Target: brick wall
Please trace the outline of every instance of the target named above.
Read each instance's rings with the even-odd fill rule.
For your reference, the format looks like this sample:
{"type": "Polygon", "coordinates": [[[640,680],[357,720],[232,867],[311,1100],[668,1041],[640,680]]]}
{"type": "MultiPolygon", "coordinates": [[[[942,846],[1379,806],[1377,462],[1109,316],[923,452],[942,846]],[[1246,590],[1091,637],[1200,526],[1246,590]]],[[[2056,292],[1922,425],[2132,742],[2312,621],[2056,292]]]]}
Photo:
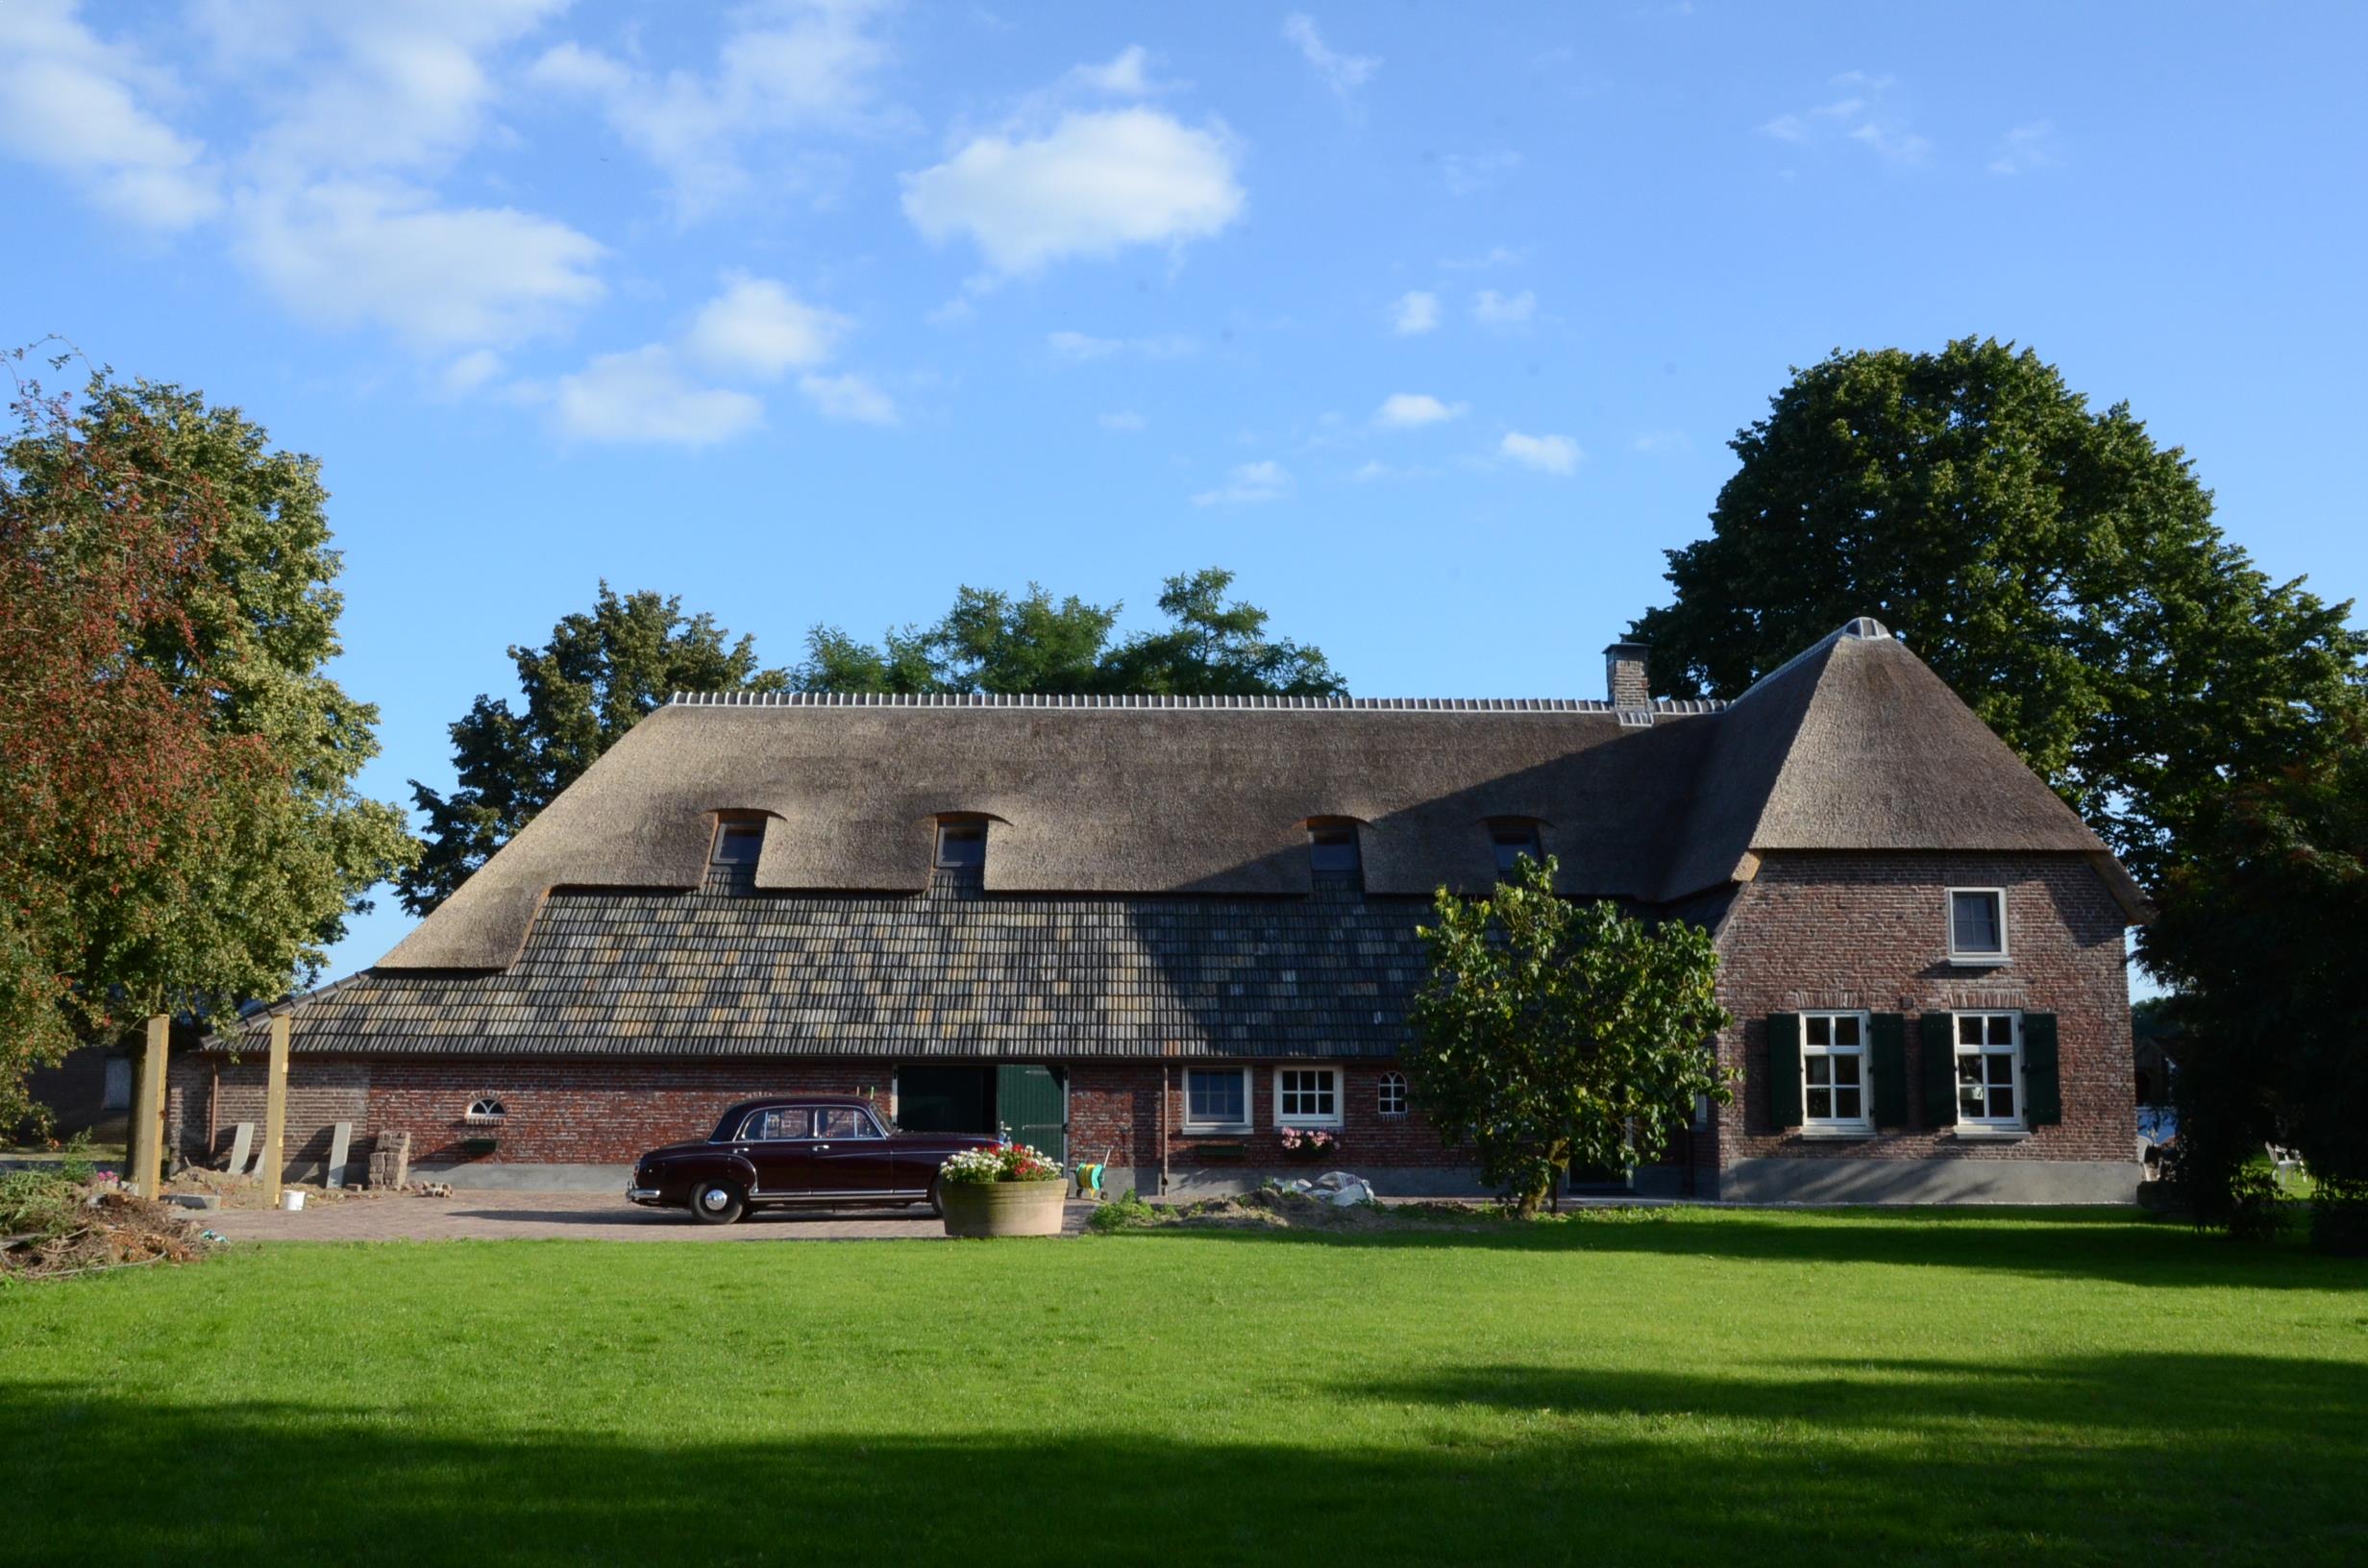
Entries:
{"type": "MultiPolygon", "coordinates": [[[[1195,1061],[1192,1066],[1250,1066],[1250,1133],[1188,1135],[1184,1131],[1183,1064],[1076,1064],[1070,1070],[1071,1150],[1073,1158],[1097,1160],[1109,1148],[1113,1164],[1156,1168],[1161,1156],[1160,1134],[1163,1101],[1168,1117],[1170,1164],[1179,1167],[1203,1164],[1202,1145],[1246,1145],[1239,1162],[1248,1168],[1278,1165],[1287,1160],[1273,1115],[1273,1061],[1217,1063],[1195,1061]]],[[[1404,1115],[1381,1115],[1378,1097],[1384,1073],[1399,1069],[1390,1061],[1331,1064],[1343,1067],[1343,1124],[1336,1129],[1341,1148],[1318,1168],[1453,1167],[1472,1164],[1472,1156],[1443,1147],[1434,1128],[1417,1109],[1404,1115]]]]}
{"type": "MultiPolygon", "coordinates": [[[[168,1144],[195,1163],[217,1166],[230,1152],[238,1122],[255,1124],[255,1146],[259,1147],[266,1114],[267,1062],[254,1055],[237,1062],[181,1052],[168,1065],[166,1116],[168,1144]]],[[[367,1151],[366,1136],[372,1129],[370,1094],[371,1066],[358,1062],[304,1061],[291,1062],[284,1131],[284,1157],[290,1170],[303,1171],[326,1165],[337,1121],[354,1124],[348,1162],[359,1162],[367,1151]]]]}
{"type": "Polygon", "coordinates": [[[2123,913],[2094,870],[2079,856],[1790,853],[1766,855],[1755,880],[1739,889],[1720,935],[1721,1000],[1739,1022],[1720,1039],[1721,1060],[1745,1071],[1737,1105],[1719,1110],[1714,1139],[1718,1164],[1764,1155],[1837,1159],[2133,1160],[2135,1130],[2123,913]],[[2013,1142],[1974,1142],[1925,1126],[1918,1032],[1913,1015],[1977,1007],[2054,1013],[2059,1018],[2062,1120],[2013,1142]],[[1871,1140],[1809,1140],[1774,1125],[1768,1109],[1766,1015],[1825,1009],[1908,1014],[1908,1130],[1882,1130],[1871,1140]],[[1945,890],[1966,886],[2007,889],[2010,964],[1963,968],[1950,963],[1945,890]]]}

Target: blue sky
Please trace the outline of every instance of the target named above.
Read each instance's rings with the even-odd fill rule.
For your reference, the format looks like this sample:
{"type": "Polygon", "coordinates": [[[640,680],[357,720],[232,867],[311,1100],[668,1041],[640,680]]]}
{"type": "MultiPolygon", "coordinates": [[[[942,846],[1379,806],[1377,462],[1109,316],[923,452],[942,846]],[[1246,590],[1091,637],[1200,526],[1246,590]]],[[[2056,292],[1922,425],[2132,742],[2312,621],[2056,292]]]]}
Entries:
{"type": "MultiPolygon", "coordinates": [[[[171,6],[0,3],[0,191],[13,221],[0,274],[12,342],[58,332],[119,371],[195,384],[323,459],[347,568],[342,680],[384,715],[373,794],[450,781],[445,727],[479,692],[509,690],[505,649],[589,601],[597,579],[680,594],[787,664],[818,620],[868,633],[941,612],[958,583],[1046,586],[1148,611],[1165,574],[1223,563],[1287,634],[1320,645],[1362,695],[1601,695],[1600,647],[1662,593],[1660,551],[1694,538],[1732,461],[1723,445],[1788,375],[1838,346],[1929,346],[1974,331],[2031,343],[2100,404],[2121,400],[2196,458],[2234,539],[2336,599],[2368,595],[2356,456],[2368,329],[2359,294],[2368,12],[2355,7],[1569,5],[1506,6],[667,5],[497,0],[366,7],[220,0],[171,6]]],[[[408,924],[387,900],[333,955],[337,973],[370,962],[408,924]]]]}

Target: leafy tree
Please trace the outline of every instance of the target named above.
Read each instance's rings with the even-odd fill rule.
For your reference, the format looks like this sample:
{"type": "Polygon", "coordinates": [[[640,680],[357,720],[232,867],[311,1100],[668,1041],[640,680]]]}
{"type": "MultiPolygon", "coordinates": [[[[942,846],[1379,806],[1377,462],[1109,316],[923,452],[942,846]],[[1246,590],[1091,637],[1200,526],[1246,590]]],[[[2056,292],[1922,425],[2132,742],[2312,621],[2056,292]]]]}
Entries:
{"type": "Polygon", "coordinates": [[[1690,1126],[1698,1095],[1731,1104],[1734,1074],[1717,1064],[1712,1039],[1732,1020],[1715,1000],[1716,957],[1707,931],[1678,920],[1651,928],[1608,901],[1575,904],[1553,893],[1554,860],[1539,865],[1523,856],[1513,881],[1499,884],[1489,898],[1462,899],[1442,889],[1436,896],[1437,924],[1421,930],[1431,968],[1411,1011],[1414,1041],[1406,1060],[1416,1096],[1447,1143],[1476,1145],[1485,1179],[1509,1190],[1523,1215],[1534,1215],[1571,1165],[1624,1169],[1660,1155],[1673,1133],[1690,1126]]]}
{"type": "Polygon", "coordinates": [[[2226,775],[2264,777],[2310,753],[2317,720],[2359,697],[2368,635],[2346,628],[2349,603],[2328,605],[2296,582],[2273,583],[2212,523],[2212,500],[2181,449],[2158,447],[2125,404],[2096,412],[2032,351],[1967,337],[1933,355],[1892,350],[1840,353],[1794,376],[1763,417],[1730,443],[1741,462],[1712,511],[1713,535],[1667,555],[1675,600],[1634,623],[1655,647],[1656,672],[1672,695],[1732,697],[1853,616],[1872,613],[1891,627],[2088,821],[2143,880],[2158,881],[2185,855],[2190,831],[2226,775]]]}
{"type": "Polygon", "coordinates": [[[2162,915],[2138,937],[2146,962],[2179,988],[2163,1008],[2178,1033],[2176,1087],[2183,1183],[2207,1218],[2243,1189],[2240,1173],[2271,1140],[2298,1148],[2316,1184],[2313,1233],[2322,1244],[2351,1252],[2368,1250],[2368,968],[2362,962],[2362,932],[2368,932],[2368,723],[2354,716],[2337,724],[2318,754],[2269,778],[2233,785],[2219,796],[2197,848],[2168,878],[2162,915]]]}
{"type": "Polygon", "coordinates": [[[266,434],[236,412],[167,384],[115,382],[97,373],[77,404],[19,382],[15,428],[0,457],[0,1122],[24,1113],[23,1073],[76,1043],[112,1040],[130,1018],[160,1010],[203,1014],[255,996],[277,996],[312,970],[372,885],[407,861],[414,847],[394,806],[358,797],[352,778],[375,751],[375,709],[351,700],[320,669],[336,650],[334,573],[316,464],[268,448],[266,434]]]}
{"type": "Polygon", "coordinates": [[[520,713],[505,698],[478,696],[469,713],[450,726],[458,786],[448,796],[410,780],[416,807],[428,817],[426,854],[399,882],[403,904],[414,915],[429,913],[634,724],[677,692],[776,691],[789,687],[788,672],[759,668],[752,636],[735,640],[707,614],[684,615],[678,599],[642,591],[620,597],[603,580],[592,611],[564,616],[543,648],[509,647],[526,705],[520,713]]]}
{"type": "Polygon", "coordinates": [[[1058,600],[1034,582],[1024,597],[963,586],[948,614],[932,626],[891,630],[876,649],[833,626],[816,626],[808,635],[808,657],[796,676],[802,690],[845,692],[1236,696],[1258,695],[1330,696],[1346,691],[1319,649],[1267,636],[1267,611],[1224,597],[1235,577],[1221,568],[1169,577],[1157,604],[1171,623],[1166,628],[1110,642],[1122,604],[1095,605],[1073,596],[1058,600]]]}

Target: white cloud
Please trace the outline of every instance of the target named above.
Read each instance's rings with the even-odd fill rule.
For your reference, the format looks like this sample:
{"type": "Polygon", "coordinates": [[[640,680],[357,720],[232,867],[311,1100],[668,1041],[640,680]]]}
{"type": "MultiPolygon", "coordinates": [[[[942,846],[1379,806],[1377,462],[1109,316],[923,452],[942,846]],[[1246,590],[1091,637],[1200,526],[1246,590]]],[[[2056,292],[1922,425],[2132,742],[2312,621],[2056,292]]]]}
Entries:
{"type": "Polygon", "coordinates": [[[559,379],[553,407],[558,428],[567,435],[588,440],[704,446],[732,438],[757,427],[764,417],[761,402],[747,393],[695,385],[683,377],[668,348],[654,343],[634,351],[598,355],[581,372],[559,379]]]}
{"type": "Polygon", "coordinates": [[[222,46],[243,56],[250,66],[275,66],[288,92],[283,109],[256,140],[249,161],[275,184],[312,178],[327,172],[405,169],[446,162],[479,139],[496,92],[484,57],[525,36],[562,7],[565,0],[426,0],[417,4],[272,8],[242,19],[227,4],[215,3],[202,20],[222,46]]]}
{"type": "Polygon", "coordinates": [[[1522,164],[1522,156],[1515,150],[1503,149],[1480,154],[1446,154],[1439,159],[1439,169],[1443,183],[1451,194],[1462,196],[1475,194],[1498,184],[1522,164]]]}
{"type": "Polygon", "coordinates": [[[1993,175],[2011,176],[2038,169],[2053,167],[2061,162],[2055,131],[2051,123],[2043,120],[2013,127],[2004,135],[1986,168],[1993,175]]]}
{"type": "Polygon", "coordinates": [[[464,396],[491,384],[502,373],[505,367],[501,356],[487,349],[479,349],[462,354],[447,365],[440,378],[441,386],[448,395],[464,396]]]}
{"type": "MultiPolygon", "coordinates": [[[[531,84],[596,101],[614,135],[668,178],[678,215],[690,220],[759,187],[747,163],[752,145],[766,137],[813,129],[862,133],[899,122],[900,115],[876,107],[876,76],[891,58],[888,46],[869,30],[876,8],[860,0],[797,0],[743,12],[720,46],[712,72],[643,70],[568,40],[544,53],[528,74],[531,84]]],[[[803,166],[794,157],[775,156],[765,170],[764,187],[773,191],[803,183],[803,166]]]]}
{"type": "Polygon", "coordinates": [[[1133,244],[1178,243],[1218,233],[1240,215],[1245,196],[1235,178],[1233,149],[1221,130],[1196,129],[1155,110],[1138,109],[1066,114],[1048,133],[1032,138],[992,134],[975,137],[942,164],[903,177],[903,210],[924,235],[936,244],[961,234],[975,242],[991,265],[1003,274],[1030,274],[1065,257],[1105,257],[1133,244]]]}
{"type": "Polygon", "coordinates": [[[1234,467],[1222,486],[1194,495],[1191,502],[1197,506],[1261,503],[1278,500],[1289,492],[1293,483],[1291,476],[1277,462],[1268,460],[1234,467]]]}
{"type": "Polygon", "coordinates": [[[141,103],[175,93],[175,79],[125,46],[104,42],[76,18],[72,0],[9,0],[0,6],[0,149],[76,183],[83,196],[132,223],[161,230],[185,229],[216,213],[221,204],[217,178],[201,141],[179,133],[141,103]]]}
{"type": "Polygon", "coordinates": [[[1183,334],[1164,334],[1122,339],[1097,336],[1065,329],[1047,334],[1047,347],[1057,359],[1070,366],[1081,365],[1122,355],[1131,355],[1153,359],[1185,358],[1198,352],[1198,341],[1183,334]]]}
{"type": "Polygon", "coordinates": [[[1536,302],[1534,292],[1526,290],[1512,295],[1502,294],[1492,289],[1483,289],[1474,295],[1471,307],[1474,319],[1481,324],[1495,327],[1517,326],[1527,323],[1533,317],[1536,302]]]}
{"type": "Polygon", "coordinates": [[[1559,476],[1570,476],[1584,455],[1574,441],[1567,436],[1552,434],[1534,435],[1509,430],[1500,443],[1499,452],[1502,456],[1540,471],[1559,476]]]}
{"type": "Polygon", "coordinates": [[[773,379],[789,371],[826,363],[852,324],[847,316],[801,302],[777,282],[743,275],[728,275],[726,290],[703,307],[690,329],[685,347],[694,357],[713,369],[773,379]]]}
{"type": "Polygon", "coordinates": [[[1281,33],[1285,39],[1296,46],[1304,60],[1314,68],[1335,94],[1345,99],[1369,80],[1382,63],[1377,58],[1338,54],[1326,45],[1311,18],[1302,12],[1287,16],[1281,33]]]}
{"type": "Polygon", "coordinates": [[[1122,410],[1103,413],[1098,417],[1098,422],[1102,429],[1116,432],[1128,433],[1139,431],[1146,428],[1146,420],[1137,412],[1122,410]]]}
{"type": "Polygon", "coordinates": [[[1655,456],[1672,455],[1689,450],[1690,443],[1685,432],[1676,430],[1659,429],[1640,432],[1633,438],[1630,444],[1633,451],[1642,455],[1655,456]]]}
{"type": "Polygon", "coordinates": [[[604,252],[596,242],[561,222],[510,208],[439,208],[426,192],[404,186],[336,181],[286,192],[251,192],[236,204],[233,250],[291,311],[331,327],[373,322],[418,348],[501,344],[553,331],[604,292],[592,269],[604,252]]]}
{"type": "Polygon", "coordinates": [[[1393,330],[1399,335],[1414,335],[1430,331],[1437,327],[1439,319],[1439,300],[1437,294],[1421,291],[1410,291],[1399,298],[1392,306],[1393,330]]]}
{"type": "Polygon", "coordinates": [[[1384,428],[1396,429],[1418,428],[1457,418],[1466,411],[1466,404],[1449,404],[1429,394],[1396,393],[1386,398],[1374,414],[1374,423],[1384,428]]]}
{"type": "Polygon", "coordinates": [[[1079,64],[1072,69],[1065,79],[1065,83],[1090,92],[1118,97],[1139,98],[1169,90],[1165,86],[1152,84],[1147,74],[1148,55],[1142,45],[1134,45],[1123,50],[1105,64],[1079,64]]]}
{"type": "Polygon", "coordinates": [[[898,410],[890,397],[860,376],[851,373],[835,376],[808,374],[800,378],[799,389],[824,418],[891,427],[899,422],[898,410]]]}
{"type": "Polygon", "coordinates": [[[1929,159],[1934,147],[1929,140],[1913,132],[1896,102],[1894,77],[1851,71],[1831,78],[1828,85],[1841,95],[1806,110],[1779,115],[1758,127],[1761,135],[1796,146],[1812,148],[1839,138],[1866,148],[1889,163],[1901,165],[1919,163],[1929,159]]]}

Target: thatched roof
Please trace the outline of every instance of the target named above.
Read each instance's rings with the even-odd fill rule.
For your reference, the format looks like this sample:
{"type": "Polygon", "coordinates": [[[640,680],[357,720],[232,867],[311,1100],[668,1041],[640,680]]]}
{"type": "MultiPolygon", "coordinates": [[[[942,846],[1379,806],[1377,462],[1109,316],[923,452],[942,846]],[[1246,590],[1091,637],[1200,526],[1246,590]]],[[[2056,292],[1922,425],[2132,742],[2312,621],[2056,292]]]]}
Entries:
{"type": "Polygon", "coordinates": [[[1912,653],[1871,622],[1852,623],[1731,704],[1385,701],[1339,699],[678,698],[636,726],[382,962],[381,969],[503,969],[517,961],[538,907],[553,889],[688,890],[703,885],[717,813],[762,812],[768,824],[753,885],[761,892],[912,894],[928,886],[935,821],[946,813],[992,818],[984,888],[989,894],[1272,896],[1311,891],[1305,823],[1322,816],[1359,821],[1366,891],[1384,897],[1486,886],[1494,877],[1488,819],[1535,818],[1567,892],[1663,904],[1745,876],[1750,853],[1777,849],[2041,850],[2107,857],[2095,836],[1912,653]]]}

